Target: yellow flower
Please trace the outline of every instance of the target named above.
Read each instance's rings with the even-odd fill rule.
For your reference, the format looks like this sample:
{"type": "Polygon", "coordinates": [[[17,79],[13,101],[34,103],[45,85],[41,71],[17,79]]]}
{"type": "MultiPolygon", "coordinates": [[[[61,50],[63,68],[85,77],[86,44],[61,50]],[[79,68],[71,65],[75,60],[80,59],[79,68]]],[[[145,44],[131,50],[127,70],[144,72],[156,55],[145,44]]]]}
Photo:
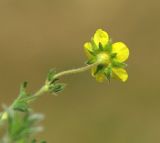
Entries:
{"type": "Polygon", "coordinates": [[[107,44],[109,40],[109,37],[107,33],[101,29],[98,29],[94,35],[93,39],[97,47],[99,46],[99,43],[101,43],[104,48],[107,44]]]}
{"type": "Polygon", "coordinates": [[[120,62],[123,62],[127,60],[129,55],[129,50],[125,44],[121,42],[117,42],[117,43],[112,44],[112,51],[113,53],[117,53],[116,59],[120,62]]]}
{"type": "Polygon", "coordinates": [[[128,75],[125,69],[126,65],[124,62],[125,61],[128,59],[129,55],[129,50],[127,46],[122,42],[117,42],[112,44],[110,39],[108,33],[101,29],[98,29],[91,40],[91,42],[87,42],[84,44],[84,48],[87,56],[89,60],[88,59],[87,64],[92,64],[97,62],[99,63],[97,67],[92,68],[91,73],[92,71],[92,76],[96,78],[97,81],[101,82],[105,80],[106,79],[110,80],[112,78],[118,78],[122,81],[124,82],[128,79],[128,75]]]}

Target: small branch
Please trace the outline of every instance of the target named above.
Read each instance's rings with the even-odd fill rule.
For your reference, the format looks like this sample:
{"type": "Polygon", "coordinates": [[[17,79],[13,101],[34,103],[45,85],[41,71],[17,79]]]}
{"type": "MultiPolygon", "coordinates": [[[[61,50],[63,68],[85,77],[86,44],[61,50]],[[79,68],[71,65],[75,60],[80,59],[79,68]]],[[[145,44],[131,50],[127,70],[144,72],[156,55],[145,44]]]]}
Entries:
{"type": "MultiPolygon", "coordinates": [[[[10,107],[11,108],[13,108],[15,103],[18,101],[22,102],[25,101],[29,104],[31,102],[35,100],[39,97],[43,95],[43,94],[48,92],[49,91],[49,87],[52,82],[51,80],[51,82],[47,82],[36,92],[31,96],[25,97],[24,99],[20,99],[20,97],[17,97],[13,103],[10,107]]],[[[73,74],[84,72],[92,68],[93,67],[98,65],[100,63],[93,63],[95,64],[88,65],[80,68],[74,69],[63,71],[54,75],[53,79],[58,79],[63,76],[73,74]]],[[[7,115],[6,112],[4,112],[0,114],[0,121],[6,119],[7,119],[7,115]]]]}
{"type": "Polygon", "coordinates": [[[94,64],[89,65],[79,68],[65,71],[59,73],[54,76],[55,79],[66,75],[80,73],[86,71],[97,65],[98,65],[98,63],[94,63],[94,64]]]}
{"type": "MultiPolygon", "coordinates": [[[[63,71],[59,73],[58,72],[55,76],[54,74],[54,79],[57,79],[63,76],[73,74],[84,72],[92,68],[93,67],[98,65],[100,63],[93,63],[95,64],[88,65],[80,68],[74,69],[63,71]]],[[[48,88],[50,83],[46,83],[45,85],[41,87],[41,89],[37,91],[34,95],[29,98],[29,99],[33,99],[33,101],[35,97],[36,98],[47,92],[48,92],[48,88]]]]}

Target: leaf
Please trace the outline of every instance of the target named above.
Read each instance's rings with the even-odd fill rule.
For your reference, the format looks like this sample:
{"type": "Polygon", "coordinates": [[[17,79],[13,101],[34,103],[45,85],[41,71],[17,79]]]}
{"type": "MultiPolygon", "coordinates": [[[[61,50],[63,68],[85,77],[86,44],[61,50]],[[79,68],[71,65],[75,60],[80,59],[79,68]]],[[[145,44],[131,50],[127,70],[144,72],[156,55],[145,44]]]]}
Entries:
{"type": "Polygon", "coordinates": [[[20,88],[20,92],[18,97],[14,102],[12,105],[13,109],[16,110],[24,112],[28,111],[28,105],[26,100],[24,99],[28,99],[26,98],[30,95],[28,94],[27,94],[26,90],[28,83],[26,81],[22,84],[21,84],[20,88]]]}
{"type": "Polygon", "coordinates": [[[20,91],[19,95],[22,99],[22,97],[26,96],[27,92],[26,94],[26,90],[28,83],[27,81],[26,81],[22,83],[20,87],[20,91]]]}
{"type": "Polygon", "coordinates": [[[27,112],[22,112],[16,111],[11,108],[7,108],[6,111],[8,115],[8,129],[7,136],[10,141],[16,143],[28,143],[29,141],[32,143],[38,143],[35,139],[30,141],[31,137],[36,133],[39,133],[37,132],[42,131],[42,127],[37,125],[37,122],[38,124],[40,120],[41,121],[43,116],[40,114],[33,113],[31,110],[27,112]]]}
{"type": "Polygon", "coordinates": [[[53,81],[54,77],[55,73],[56,75],[56,70],[54,69],[50,69],[52,70],[49,70],[47,78],[48,81],[53,81]]]}
{"type": "Polygon", "coordinates": [[[54,86],[53,90],[55,93],[63,91],[65,87],[65,84],[61,83],[56,83],[54,86]]]}
{"type": "Polygon", "coordinates": [[[49,92],[53,93],[57,93],[63,91],[66,85],[62,83],[53,83],[55,84],[51,84],[49,87],[49,92]]]}
{"type": "Polygon", "coordinates": [[[28,110],[28,105],[25,101],[19,102],[21,101],[18,101],[14,103],[13,108],[15,110],[17,110],[23,112],[27,112],[28,110]]]}

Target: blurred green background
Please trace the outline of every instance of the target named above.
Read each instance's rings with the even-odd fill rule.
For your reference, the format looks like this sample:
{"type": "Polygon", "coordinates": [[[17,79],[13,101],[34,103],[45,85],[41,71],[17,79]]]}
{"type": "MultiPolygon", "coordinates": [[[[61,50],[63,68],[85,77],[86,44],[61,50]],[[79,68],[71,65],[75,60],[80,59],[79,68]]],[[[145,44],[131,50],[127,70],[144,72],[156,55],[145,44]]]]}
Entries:
{"type": "Polygon", "coordinates": [[[107,82],[100,84],[95,81],[88,72],[63,78],[62,81],[68,84],[64,92],[58,96],[50,95],[46,95],[40,98],[37,102],[32,104],[35,111],[44,113],[46,117],[42,124],[45,126],[45,131],[38,136],[42,139],[46,139],[50,143],[160,143],[160,85],[160,67],[159,60],[160,46],[158,46],[160,29],[160,0],[62,0],[0,0],[0,95],[0,104],[5,104],[9,105],[17,96],[20,84],[25,80],[29,81],[29,85],[28,92],[36,91],[43,83],[49,68],[56,67],[58,71],[78,67],[83,65],[86,58],[83,49],[84,42],[89,40],[97,28],[102,28],[108,31],[114,41],[124,41],[130,49],[130,57],[128,61],[128,66],[129,80],[125,83],[113,80],[110,85],[107,82]]]}

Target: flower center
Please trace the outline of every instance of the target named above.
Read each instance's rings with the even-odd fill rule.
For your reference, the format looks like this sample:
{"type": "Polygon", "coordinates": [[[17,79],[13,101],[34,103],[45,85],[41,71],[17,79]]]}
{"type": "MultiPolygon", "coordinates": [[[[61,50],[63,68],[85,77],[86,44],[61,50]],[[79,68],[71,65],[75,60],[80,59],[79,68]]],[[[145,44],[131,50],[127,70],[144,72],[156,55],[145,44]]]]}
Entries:
{"type": "Polygon", "coordinates": [[[109,64],[109,57],[108,53],[102,52],[103,53],[99,53],[97,56],[97,61],[101,64],[109,64]]]}

